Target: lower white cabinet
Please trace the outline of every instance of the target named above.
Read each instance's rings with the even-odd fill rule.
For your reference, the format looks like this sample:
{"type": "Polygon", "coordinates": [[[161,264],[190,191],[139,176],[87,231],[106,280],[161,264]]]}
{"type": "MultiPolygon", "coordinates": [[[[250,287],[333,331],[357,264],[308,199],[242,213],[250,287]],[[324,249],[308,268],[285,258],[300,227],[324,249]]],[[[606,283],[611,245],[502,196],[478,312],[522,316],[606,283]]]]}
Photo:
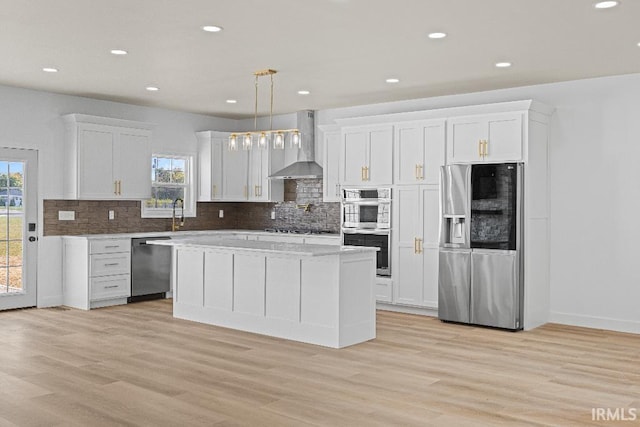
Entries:
{"type": "Polygon", "coordinates": [[[417,185],[398,187],[394,195],[393,254],[392,264],[394,273],[393,302],[399,304],[430,308],[437,308],[438,284],[438,271],[439,189],[438,185],[417,185]]]}
{"type": "Polygon", "coordinates": [[[110,305],[125,304],[131,293],[131,279],[130,275],[131,255],[131,239],[94,239],[85,237],[65,236],[62,238],[63,252],[63,304],[67,306],[86,310],[110,305]]]}

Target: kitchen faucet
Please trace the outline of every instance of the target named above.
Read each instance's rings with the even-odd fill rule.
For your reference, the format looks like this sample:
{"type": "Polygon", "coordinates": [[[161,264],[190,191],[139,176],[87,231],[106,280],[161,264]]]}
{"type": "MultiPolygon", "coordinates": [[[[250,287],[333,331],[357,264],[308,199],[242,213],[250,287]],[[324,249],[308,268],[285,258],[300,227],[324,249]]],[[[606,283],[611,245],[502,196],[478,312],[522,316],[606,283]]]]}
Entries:
{"type": "Polygon", "coordinates": [[[172,231],[177,231],[180,227],[184,226],[184,200],[181,198],[176,198],[173,203],[172,218],[172,231]],[[181,214],[179,224],[176,224],[176,206],[178,202],[180,202],[181,214]]]}

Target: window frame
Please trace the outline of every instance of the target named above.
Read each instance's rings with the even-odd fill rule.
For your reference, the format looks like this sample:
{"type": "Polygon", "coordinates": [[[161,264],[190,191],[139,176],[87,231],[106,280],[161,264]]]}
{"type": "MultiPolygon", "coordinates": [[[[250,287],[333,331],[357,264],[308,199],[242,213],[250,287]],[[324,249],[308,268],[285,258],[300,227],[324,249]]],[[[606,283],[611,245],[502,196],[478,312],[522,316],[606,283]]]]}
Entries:
{"type": "MultiPolygon", "coordinates": [[[[184,217],[196,217],[196,210],[195,167],[195,156],[192,154],[160,152],[162,153],[153,153],[150,160],[152,163],[152,172],[154,159],[177,159],[185,161],[185,184],[162,184],[154,183],[152,178],[152,188],[157,187],[173,187],[185,189],[184,204],[184,217]]],[[[146,206],[147,198],[141,201],[141,218],[172,218],[173,214],[172,208],[151,208],[146,206]]]]}

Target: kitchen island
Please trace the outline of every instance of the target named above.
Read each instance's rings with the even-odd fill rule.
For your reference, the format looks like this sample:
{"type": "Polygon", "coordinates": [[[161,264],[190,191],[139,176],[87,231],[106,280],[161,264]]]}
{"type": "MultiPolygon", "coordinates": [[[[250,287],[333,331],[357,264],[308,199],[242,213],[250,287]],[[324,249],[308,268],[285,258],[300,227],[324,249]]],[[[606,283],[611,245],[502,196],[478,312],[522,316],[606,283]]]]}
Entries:
{"type": "Polygon", "coordinates": [[[202,236],[153,241],[148,244],[172,246],[172,277],[174,293],[173,317],[335,348],[341,348],[375,338],[375,294],[376,248],[238,240],[218,237],[202,236]]]}

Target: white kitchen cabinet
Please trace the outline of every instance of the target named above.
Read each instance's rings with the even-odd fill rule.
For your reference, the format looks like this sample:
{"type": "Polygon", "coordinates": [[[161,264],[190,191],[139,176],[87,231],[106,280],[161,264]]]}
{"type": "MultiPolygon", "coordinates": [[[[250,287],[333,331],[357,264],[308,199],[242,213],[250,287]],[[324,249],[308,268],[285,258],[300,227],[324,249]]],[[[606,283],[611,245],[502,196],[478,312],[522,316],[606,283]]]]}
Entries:
{"type": "Polygon", "coordinates": [[[323,170],[323,202],[341,202],[340,169],[340,130],[336,128],[334,129],[325,131],[323,134],[324,149],[323,170]]]}
{"type": "Polygon", "coordinates": [[[198,161],[199,201],[248,201],[273,202],[282,201],[284,197],[284,180],[272,180],[268,178],[270,174],[284,167],[284,150],[265,150],[255,147],[251,150],[243,150],[229,151],[227,147],[229,132],[204,131],[196,133],[198,141],[198,161]]]}
{"type": "Polygon", "coordinates": [[[131,280],[130,276],[131,262],[131,239],[94,239],[85,237],[65,236],[62,238],[63,252],[63,305],[85,310],[112,305],[126,304],[131,290],[131,280]]]}
{"type": "Polygon", "coordinates": [[[439,189],[438,185],[402,186],[397,188],[394,195],[393,252],[394,303],[399,304],[430,308],[437,308],[438,283],[439,209],[439,189]]]}
{"type": "Polygon", "coordinates": [[[439,167],[445,164],[445,132],[446,128],[444,119],[409,122],[404,122],[395,125],[394,150],[393,156],[394,160],[394,184],[439,184],[439,167]]]}
{"type": "Polygon", "coordinates": [[[138,200],[151,198],[151,125],[144,123],[78,114],[70,114],[63,117],[65,121],[67,130],[64,158],[64,197],[68,199],[107,200],[134,199],[138,200]]]}
{"type": "Polygon", "coordinates": [[[225,132],[206,131],[196,133],[198,144],[198,201],[214,201],[222,199],[222,175],[223,171],[222,167],[223,151],[225,149],[229,134],[225,132]]]}
{"type": "Polygon", "coordinates": [[[483,115],[477,115],[451,118],[447,121],[448,125],[447,134],[447,163],[489,163],[509,161],[521,161],[523,157],[523,137],[524,133],[522,112],[508,112],[483,115]]]}
{"type": "Polygon", "coordinates": [[[393,141],[393,125],[374,125],[366,126],[344,127],[341,132],[340,173],[340,184],[348,186],[363,185],[368,186],[389,185],[393,183],[392,167],[393,141]]]}
{"type": "Polygon", "coordinates": [[[269,179],[269,175],[283,168],[285,154],[284,150],[263,149],[255,147],[249,153],[248,197],[248,201],[265,202],[275,202],[284,200],[284,180],[280,179],[269,179]]]}

